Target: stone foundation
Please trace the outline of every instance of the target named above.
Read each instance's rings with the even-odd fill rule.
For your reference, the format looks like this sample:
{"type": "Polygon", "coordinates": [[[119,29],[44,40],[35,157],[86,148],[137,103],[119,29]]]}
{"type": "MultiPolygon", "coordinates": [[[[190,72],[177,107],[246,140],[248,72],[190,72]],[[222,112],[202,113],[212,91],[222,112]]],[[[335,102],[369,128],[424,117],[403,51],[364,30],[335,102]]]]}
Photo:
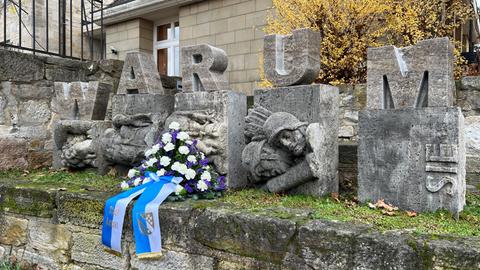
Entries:
{"type": "Polygon", "coordinates": [[[13,256],[22,262],[48,269],[195,269],[218,270],[251,269],[445,269],[480,269],[480,237],[433,236],[416,234],[406,231],[379,232],[369,226],[310,219],[308,210],[290,210],[295,219],[276,218],[274,209],[268,213],[255,213],[244,210],[236,210],[212,201],[189,201],[178,203],[166,203],[160,207],[160,217],[164,255],[160,260],[140,260],[136,258],[130,222],[126,224],[123,256],[117,256],[104,250],[100,237],[103,204],[108,195],[91,193],[87,195],[55,191],[27,190],[0,185],[1,204],[0,223],[0,260],[13,256]]]}

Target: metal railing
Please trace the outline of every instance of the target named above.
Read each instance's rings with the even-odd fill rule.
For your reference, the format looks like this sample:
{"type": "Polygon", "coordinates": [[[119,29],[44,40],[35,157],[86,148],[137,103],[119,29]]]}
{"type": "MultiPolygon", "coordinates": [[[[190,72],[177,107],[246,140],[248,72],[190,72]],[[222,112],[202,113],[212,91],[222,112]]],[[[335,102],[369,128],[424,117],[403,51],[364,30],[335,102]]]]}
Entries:
{"type": "Polygon", "coordinates": [[[84,60],[90,60],[105,59],[105,34],[103,26],[103,0],[30,0],[27,5],[20,0],[0,0],[3,4],[0,16],[3,22],[3,42],[0,38],[0,47],[40,54],[51,55],[68,58],[84,60]],[[100,20],[94,23],[94,14],[100,12],[100,20]]]}

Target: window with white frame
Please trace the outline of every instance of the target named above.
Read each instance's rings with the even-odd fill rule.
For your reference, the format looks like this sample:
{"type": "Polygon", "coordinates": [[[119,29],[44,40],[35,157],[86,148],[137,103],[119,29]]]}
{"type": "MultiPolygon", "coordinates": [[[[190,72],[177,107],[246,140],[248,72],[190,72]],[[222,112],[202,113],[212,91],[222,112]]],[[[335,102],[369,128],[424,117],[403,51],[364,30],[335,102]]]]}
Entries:
{"type": "Polygon", "coordinates": [[[155,24],[154,31],[154,57],[157,64],[157,67],[160,74],[171,76],[179,76],[180,74],[179,60],[180,56],[179,43],[179,38],[180,30],[178,20],[173,22],[155,24]]]}

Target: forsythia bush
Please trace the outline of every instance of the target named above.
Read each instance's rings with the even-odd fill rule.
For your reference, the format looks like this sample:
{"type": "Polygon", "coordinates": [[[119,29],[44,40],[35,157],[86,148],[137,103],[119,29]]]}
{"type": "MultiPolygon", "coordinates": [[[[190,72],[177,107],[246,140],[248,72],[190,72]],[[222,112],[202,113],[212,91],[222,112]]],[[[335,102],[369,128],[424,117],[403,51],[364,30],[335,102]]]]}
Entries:
{"type": "MultiPolygon", "coordinates": [[[[472,7],[461,0],[273,0],[275,14],[270,14],[266,29],[267,33],[287,34],[297,28],[314,28],[322,34],[322,51],[321,60],[322,70],[317,82],[333,84],[365,82],[366,78],[366,64],[367,48],[388,45],[394,45],[400,47],[412,45],[423,39],[448,36],[453,37],[454,29],[462,25],[472,14],[472,7]]],[[[461,56],[457,59],[458,69],[462,61],[461,56]]],[[[459,56],[459,50],[455,54],[459,56]]],[[[268,85],[267,81],[262,85],[268,85]]]]}

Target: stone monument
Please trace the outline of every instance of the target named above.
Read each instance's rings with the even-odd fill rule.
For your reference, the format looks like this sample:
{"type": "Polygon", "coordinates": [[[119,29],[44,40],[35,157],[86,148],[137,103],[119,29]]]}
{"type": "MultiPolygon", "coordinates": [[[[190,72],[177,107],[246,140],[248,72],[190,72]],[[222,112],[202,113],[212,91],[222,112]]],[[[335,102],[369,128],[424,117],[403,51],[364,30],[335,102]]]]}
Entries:
{"type": "Polygon", "coordinates": [[[173,89],[164,88],[162,81],[151,55],[135,52],[127,54],[117,92],[112,99],[112,121],[113,127],[105,131],[101,138],[102,146],[102,158],[99,166],[101,173],[107,173],[110,168],[114,167],[118,173],[122,173],[141,162],[146,149],[152,146],[162,133],[165,120],[173,112],[174,104],[173,89]]]}
{"type": "Polygon", "coordinates": [[[241,152],[245,145],[244,137],[242,131],[244,127],[244,118],[247,112],[245,95],[231,90],[224,73],[228,65],[228,59],[224,51],[209,45],[203,44],[194,46],[185,47],[181,49],[182,61],[183,93],[175,94],[175,111],[167,120],[165,124],[166,128],[172,122],[179,122],[181,129],[189,133],[193,139],[199,139],[198,149],[205,153],[216,171],[221,175],[226,176],[226,185],[230,188],[241,188],[247,185],[245,172],[241,163],[241,152]]]}
{"type": "Polygon", "coordinates": [[[320,33],[307,29],[296,30],[292,35],[282,36],[271,35],[265,37],[265,77],[277,87],[273,89],[257,89],[254,93],[254,108],[250,109],[246,121],[245,133],[248,143],[242,154],[242,161],[249,174],[249,180],[254,184],[259,185],[271,192],[284,192],[306,194],[320,196],[338,191],[338,178],[337,174],[338,164],[339,95],[338,89],[332,86],[311,84],[318,76],[320,69],[320,33]]]}
{"type": "Polygon", "coordinates": [[[447,37],[420,41],[417,45],[403,48],[397,48],[390,46],[368,49],[368,68],[367,109],[359,114],[359,147],[358,151],[359,187],[359,198],[361,202],[382,200],[404,209],[420,212],[447,209],[457,215],[462,210],[465,203],[465,161],[464,118],[459,108],[453,106],[453,91],[454,87],[453,70],[453,46],[447,37]]]}
{"type": "Polygon", "coordinates": [[[56,82],[54,86],[56,98],[52,99],[52,109],[54,113],[54,125],[53,132],[54,136],[53,167],[57,169],[63,167],[78,169],[89,167],[95,167],[96,163],[98,146],[98,138],[104,130],[110,127],[111,123],[104,120],[107,108],[109,97],[112,90],[112,85],[98,82],[74,82],[70,83],[60,82],[56,82]]]}

